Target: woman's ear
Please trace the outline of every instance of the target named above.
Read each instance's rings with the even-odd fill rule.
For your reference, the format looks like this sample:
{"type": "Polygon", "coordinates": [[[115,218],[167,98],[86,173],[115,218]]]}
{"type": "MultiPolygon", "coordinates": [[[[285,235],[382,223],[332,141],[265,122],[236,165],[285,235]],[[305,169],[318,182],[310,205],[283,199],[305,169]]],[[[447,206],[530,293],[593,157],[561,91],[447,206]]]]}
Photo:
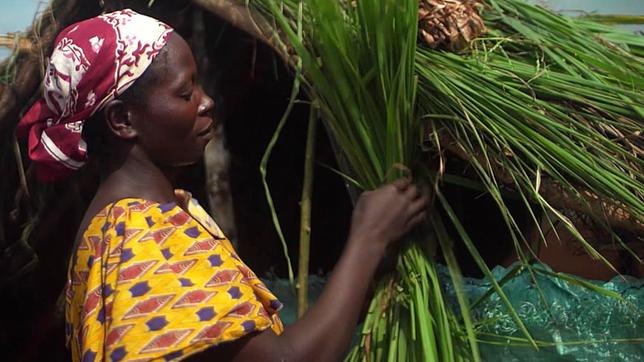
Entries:
{"type": "Polygon", "coordinates": [[[137,137],[137,132],[131,121],[132,116],[131,109],[121,100],[115,99],[110,101],[105,105],[103,110],[107,126],[112,133],[118,138],[123,139],[133,139],[137,137]]]}

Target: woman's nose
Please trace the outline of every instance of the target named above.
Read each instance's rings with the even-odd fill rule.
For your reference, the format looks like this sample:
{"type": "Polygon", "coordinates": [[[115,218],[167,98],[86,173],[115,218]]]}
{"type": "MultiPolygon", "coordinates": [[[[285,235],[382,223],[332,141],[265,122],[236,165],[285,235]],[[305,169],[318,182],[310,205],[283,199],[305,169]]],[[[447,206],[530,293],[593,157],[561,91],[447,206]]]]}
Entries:
{"type": "Polygon", "coordinates": [[[214,102],[212,98],[211,98],[206,94],[202,91],[202,96],[198,111],[199,116],[212,116],[212,112],[214,107],[214,102]]]}

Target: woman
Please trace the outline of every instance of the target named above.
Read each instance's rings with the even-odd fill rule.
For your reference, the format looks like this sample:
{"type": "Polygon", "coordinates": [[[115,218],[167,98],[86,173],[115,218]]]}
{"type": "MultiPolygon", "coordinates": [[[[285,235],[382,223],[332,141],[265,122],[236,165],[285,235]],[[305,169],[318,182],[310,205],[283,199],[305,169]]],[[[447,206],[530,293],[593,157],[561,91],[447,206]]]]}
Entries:
{"type": "Polygon", "coordinates": [[[360,196],[353,214],[350,235],[343,253],[318,302],[298,321],[284,330],[277,314],[281,304],[237,255],[224,235],[188,192],[173,189],[173,179],[183,166],[193,164],[202,157],[205,145],[213,138],[213,102],[196,83],[196,63],[186,42],[166,24],[125,9],[71,25],[58,36],[44,82],[43,99],[39,100],[21,120],[16,134],[29,137],[29,152],[40,178],[46,181],[58,180],[84,164],[88,151],[101,161],[101,182],[80,226],[69,271],[66,295],[66,330],[73,360],[179,360],[187,358],[247,361],[292,360],[296,361],[339,360],[348,346],[375,271],[388,246],[422,221],[427,200],[408,180],[400,180],[360,196]]]}

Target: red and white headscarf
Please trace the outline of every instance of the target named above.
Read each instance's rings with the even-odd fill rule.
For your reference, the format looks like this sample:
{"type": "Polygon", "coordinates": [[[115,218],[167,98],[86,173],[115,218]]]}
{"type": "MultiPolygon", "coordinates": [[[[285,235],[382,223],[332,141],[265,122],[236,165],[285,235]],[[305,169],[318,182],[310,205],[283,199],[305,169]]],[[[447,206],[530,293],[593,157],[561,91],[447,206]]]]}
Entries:
{"type": "Polygon", "coordinates": [[[84,165],[87,159],[86,145],[81,136],[84,122],[108,102],[124,92],[147,68],[166,43],[173,28],[157,20],[126,9],[94,17],[69,26],[58,35],[43,83],[43,97],[34,104],[19,122],[16,132],[17,137],[28,137],[28,155],[36,165],[37,177],[43,181],[57,181],[84,165]]]}

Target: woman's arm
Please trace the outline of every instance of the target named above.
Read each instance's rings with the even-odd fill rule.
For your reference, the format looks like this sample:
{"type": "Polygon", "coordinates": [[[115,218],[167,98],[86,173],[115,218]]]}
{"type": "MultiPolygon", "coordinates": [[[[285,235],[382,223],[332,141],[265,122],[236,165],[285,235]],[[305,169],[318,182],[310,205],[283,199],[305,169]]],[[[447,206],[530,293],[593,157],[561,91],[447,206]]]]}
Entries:
{"type": "Polygon", "coordinates": [[[421,196],[416,187],[406,180],[399,180],[376,190],[364,193],[360,198],[353,213],[351,230],[347,244],[321,296],[304,316],[278,336],[270,330],[247,336],[239,340],[216,347],[198,356],[200,360],[251,361],[337,361],[343,357],[348,347],[357,324],[361,309],[367,295],[370,282],[389,244],[399,239],[411,229],[423,220],[427,197],[421,196]]]}

